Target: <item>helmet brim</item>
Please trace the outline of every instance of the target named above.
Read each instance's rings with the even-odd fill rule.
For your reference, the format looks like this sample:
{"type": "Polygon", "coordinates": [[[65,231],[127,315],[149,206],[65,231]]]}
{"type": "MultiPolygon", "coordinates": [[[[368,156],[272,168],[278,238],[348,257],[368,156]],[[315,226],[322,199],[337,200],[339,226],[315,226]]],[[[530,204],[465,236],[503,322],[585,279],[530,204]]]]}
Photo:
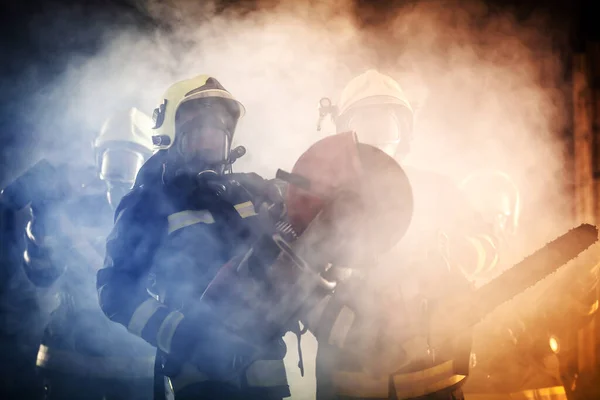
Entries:
{"type": "Polygon", "coordinates": [[[345,114],[355,109],[368,106],[385,105],[394,105],[405,108],[412,114],[412,109],[410,104],[398,98],[393,96],[381,95],[375,96],[370,96],[350,104],[343,109],[340,110],[340,115],[345,114]]]}
{"type": "Polygon", "coordinates": [[[245,108],[242,103],[235,99],[229,92],[217,89],[208,89],[210,90],[205,90],[194,93],[184,98],[180,105],[186,102],[193,100],[204,98],[212,98],[216,97],[228,100],[237,107],[239,113],[238,118],[242,118],[246,112],[245,108]]]}

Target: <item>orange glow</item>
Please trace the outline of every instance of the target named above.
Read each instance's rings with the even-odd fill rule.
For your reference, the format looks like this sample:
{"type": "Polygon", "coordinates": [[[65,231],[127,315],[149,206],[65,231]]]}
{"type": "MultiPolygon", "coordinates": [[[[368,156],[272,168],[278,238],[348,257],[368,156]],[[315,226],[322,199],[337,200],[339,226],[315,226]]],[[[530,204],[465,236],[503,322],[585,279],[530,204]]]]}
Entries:
{"type": "Polygon", "coordinates": [[[554,336],[550,336],[549,341],[549,345],[551,350],[556,354],[560,351],[560,345],[558,339],[554,336]]]}

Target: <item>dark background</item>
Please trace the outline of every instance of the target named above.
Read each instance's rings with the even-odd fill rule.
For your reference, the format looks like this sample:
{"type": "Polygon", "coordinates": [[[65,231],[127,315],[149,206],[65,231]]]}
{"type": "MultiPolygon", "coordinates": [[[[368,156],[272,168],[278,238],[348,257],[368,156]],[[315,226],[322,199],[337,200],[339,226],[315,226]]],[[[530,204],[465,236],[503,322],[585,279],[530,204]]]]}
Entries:
{"type": "MultiPolygon", "coordinates": [[[[169,29],[169,25],[145,13],[135,0],[54,0],[36,1],[22,0],[10,2],[1,9],[0,38],[0,187],[13,179],[28,164],[31,153],[25,144],[43,138],[55,148],[65,148],[64,157],[68,160],[71,135],[65,135],[49,126],[46,132],[39,132],[39,125],[32,119],[37,114],[28,109],[28,98],[43,95],[46,86],[59,79],[70,61],[75,57],[92,56],[102,48],[105,38],[103,34],[127,26],[136,26],[138,30],[169,29]]],[[[523,1],[515,0],[487,0],[487,12],[490,16],[510,9],[521,20],[528,20],[533,15],[543,15],[552,21],[552,28],[548,33],[562,57],[566,83],[570,81],[570,71],[573,52],[583,51],[588,43],[600,40],[600,30],[594,16],[593,0],[568,1],[550,0],[523,1]]],[[[394,18],[395,11],[403,7],[410,7],[415,2],[391,0],[355,0],[354,13],[357,23],[366,31],[376,35],[385,35],[386,23],[394,18]]],[[[219,10],[243,9],[251,12],[259,6],[257,1],[219,1],[219,10]]],[[[21,374],[20,369],[11,362],[1,364],[0,389],[8,381],[21,374]]],[[[19,353],[13,359],[23,360],[23,369],[33,364],[19,353]]],[[[276,3],[261,1],[259,7],[269,7],[276,3]]],[[[29,356],[35,356],[35,347],[25,353],[29,356]]],[[[452,7],[458,1],[448,1],[448,6],[452,7]]],[[[7,348],[14,346],[14,342],[7,342],[7,348]]],[[[33,337],[29,342],[38,345],[33,337]]],[[[75,144],[75,148],[81,148],[81,144],[75,144]]],[[[571,96],[567,89],[565,97],[571,96]]],[[[571,132],[567,131],[565,137],[569,137],[571,132]]],[[[0,274],[3,278],[10,274],[0,274]]],[[[19,398],[28,398],[22,394],[19,398]]]]}
{"type": "MultiPolygon", "coordinates": [[[[159,28],[168,29],[164,22],[154,19],[145,13],[134,0],[47,0],[42,2],[30,1],[11,2],[3,7],[0,28],[0,147],[0,184],[4,185],[13,178],[28,156],[27,146],[18,145],[41,136],[57,146],[68,146],[60,132],[34,132],[32,117],[26,105],[25,99],[44,91],[44,86],[59,78],[71,57],[94,55],[102,46],[102,34],[121,27],[134,25],[142,30],[159,28]]],[[[557,48],[564,54],[565,76],[569,80],[570,52],[584,49],[587,42],[599,38],[599,30],[594,20],[592,0],[567,1],[553,0],[520,1],[487,0],[489,15],[509,9],[524,21],[534,14],[543,14],[552,19],[552,32],[547,33],[555,40],[557,48]]],[[[354,12],[357,23],[366,30],[375,33],[385,28],[386,22],[393,18],[395,9],[412,6],[410,1],[356,0],[354,4],[354,12]]],[[[220,10],[242,9],[251,11],[259,6],[257,1],[219,1],[220,10]]],[[[259,7],[268,7],[276,2],[263,2],[259,7]]]]}

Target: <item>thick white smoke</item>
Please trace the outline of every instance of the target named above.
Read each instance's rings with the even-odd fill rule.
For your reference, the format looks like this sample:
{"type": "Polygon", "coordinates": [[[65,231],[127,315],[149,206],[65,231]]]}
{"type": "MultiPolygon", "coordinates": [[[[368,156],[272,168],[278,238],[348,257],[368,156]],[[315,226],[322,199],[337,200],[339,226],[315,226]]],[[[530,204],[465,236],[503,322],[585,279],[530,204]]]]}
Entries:
{"type": "MultiPolygon", "coordinates": [[[[347,80],[370,67],[377,67],[398,79],[418,106],[413,150],[406,163],[449,174],[458,180],[474,168],[497,167],[511,174],[523,190],[524,203],[531,218],[545,228],[527,247],[533,248],[569,223],[568,197],[564,192],[565,146],[558,138],[564,128],[566,111],[560,92],[563,88],[562,71],[552,47],[548,21],[535,19],[520,23],[509,14],[490,14],[483,3],[472,2],[462,6],[423,1],[389,13],[385,26],[367,30],[360,30],[349,1],[333,2],[321,2],[257,5],[251,10],[218,12],[216,6],[183,1],[138,3],[138,7],[170,29],[141,30],[133,26],[104,34],[103,46],[95,56],[74,58],[59,80],[47,84],[33,100],[33,114],[42,139],[36,150],[40,156],[48,153],[49,135],[56,131],[71,132],[75,148],[89,145],[89,138],[79,133],[97,131],[105,118],[123,106],[137,106],[150,115],[164,90],[174,81],[203,73],[212,74],[245,105],[248,113],[240,125],[234,142],[245,145],[249,153],[239,161],[238,170],[252,170],[271,177],[278,168],[290,170],[298,156],[312,143],[332,129],[326,126],[323,133],[316,132],[318,99],[330,95],[335,102],[347,80]]],[[[290,336],[288,362],[294,398],[314,398],[314,340],[304,335],[305,379],[298,378],[295,346],[290,336]]]]}

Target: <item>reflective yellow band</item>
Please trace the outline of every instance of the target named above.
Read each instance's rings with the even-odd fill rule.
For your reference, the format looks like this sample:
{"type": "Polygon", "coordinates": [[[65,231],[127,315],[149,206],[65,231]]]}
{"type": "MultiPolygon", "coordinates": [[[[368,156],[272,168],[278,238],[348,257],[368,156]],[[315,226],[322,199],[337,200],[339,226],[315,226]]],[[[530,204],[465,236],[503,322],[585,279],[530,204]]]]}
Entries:
{"type": "Polygon", "coordinates": [[[36,239],[32,232],[32,221],[29,221],[26,225],[25,231],[26,233],[27,238],[34,243],[38,245],[40,245],[39,244],[36,239]]]}
{"type": "Polygon", "coordinates": [[[204,373],[200,371],[193,365],[189,363],[183,363],[181,370],[175,377],[170,378],[171,384],[174,392],[176,393],[181,390],[191,385],[201,383],[209,380],[209,377],[204,373]]]}
{"type": "Polygon", "coordinates": [[[206,210],[187,210],[172,214],[168,216],[168,235],[180,229],[193,225],[201,223],[206,224],[211,224],[215,222],[214,218],[210,212],[206,210]]]}
{"type": "Polygon", "coordinates": [[[158,309],[166,307],[154,299],[150,298],[137,307],[133,314],[127,327],[128,331],[137,336],[140,337],[144,328],[150,319],[158,309]]]}
{"type": "Polygon", "coordinates": [[[499,259],[499,255],[496,253],[494,256],[493,260],[491,262],[488,266],[486,270],[488,272],[492,271],[496,266],[498,263],[499,259]]]}
{"type": "Polygon", "coordinates": [[[251,201],[248,201],[243,203],[237,204],[234,207],[238,213],[242,218],[245,218],[257,215],[253,204],[251,201]]]}
{"type": "MultiPolygon", "coordinates": [[[[446,362],[424,370],[420,371],[402,374],[397,374],[392,376],[394,386],[398,399],[418,397],[447,389],[459,383],[467,377],[464,375],[458,375],[453,373],[453,361],[446,362]]],[[[332,376],[336,394],[353,397],[376,398],[387,398],[389,394],[389,377],[385,376],[376,378],[361,372],[357,372],[335,371],[332,376]]]]}
{"type": "Polygon", "coordinates": [[[71,374],[79,376],[90,376],[100,378],[146,378],[151,379],[154,374],[154,356],[142,357],[102,357],[90,356],[63,350],[59,350],[41,345],[38,352],[36,363],[37,367],[71,374]]]}
{"type": "Polygon", "coordinates": [[[178,311],[174,311],[169,314],[162,323],[158,331],[157,336],[157,344],[160,349],[169,354],[171,350],[171,345],[173,336],[179,324],[183,319],[184,315],[178,311]]]}
{"type": "Polygon", "coordinates": [[[493,270],[496,266],[498,262],[499,257],[496,246],[492,237],[488,235],[485,235],[481,234],[483,235],[478,235],[477,238],[481,239],[481,240],[486,242],[487,246],[488,244],[492,250],[494,254],[494,257],[490,264],[487,266],[486,271],[489,272],[493,270]]]}
{"type": "Polygon", "coordinates": [[[435,377],[442,375],[448,375],[453,373],[453,361],[450,360],[432,367],[419,371],[407,373],[403,373],[394,375],[394,384],[401,384],[418,382],[435,377]]]}
{"type": "Polygon", "coordinates": [[[491,394],[487,393],[474,393],[468,392],[465,394],[467,399],[472,400],[568,400],[563,386],[557,386],[555,387],[543,388],[511,393],[495,393],[491,394]]]}
{"type": "Polygon", "coordinates": [[[586,311],[584,314],[589,316],[590,315],[594,314],[598,309],[599,307],[599,300],[596,300],[586,311]]]}
{"type": "Polygon", "coordinates": [[[486,242],[492,249],[496,250],[496,246],[494,241],[492,237],[489,235],[483,234],[481,234],[476,236],[476,238],[478,238],[486,242]]]}
{"type": "Polygon", "coordinates": [[[248,386],[253,387],[259,387],[264,388],[282,386],[288,385],[287,377],[285,367],[283,360],[257,360],[250,365],[246,371],[246,378],[248,386]]]}
{"type": "Polygon", "coordinates": [[[25,230],[27,238],[36,245],[42,248],[50,249],[56,246],[60,246],[60,238],[53,236],[49,236],[37,237],[33,234],[32,229],[32,221],[29,221],[26,225],[25,230]]]}
{"type": "Polygon", "coordinates": [[[336,318],[329,336],[328,343],[338,347],[342,349],[348,333],[353,323],[355,318],[355,314],[352,310],[345,306],[340,310],[340,311],[336,318]]]}
{"type": "Polygon", "coordinates": [[[28,251],[26,249],[23,255],[24,260],[28,267],[33,270],[40,271],[50,269],[54,267],[52,263],[49,259],[41,258],[31,257],[28,251]]]}
{"type": "Polygon", "coordinates": [[[486,263],[487,255],[486,250],[484,246],[481,241],[476,238],[468,237],[467,239],[472,246],[473,246],[477,253],[477,257],[476,266],[473,275],[475,275],[486,269],[486,263]]]}
{"type": "MultiPolygon", "coordinates": [[[[168,233],[170,234],[180,229],[193,225],[201,223],[206,224],[212,224],[216,222],[212,214],[207,210],[185,210],[172,214],[168,216],[168,233]]],[[[255,211],[253,203],[250,201],[234,205],[234,207],[238,213],[242,218],[246,218],[257,215],[255,211]]]]}
{"type": "Polygon", "coordinates": [[[566,399],[566,395],[565,390],[563,386],[556,386],[554,387],[544,388],[529,390],[524,391],[516,393],[511,393],[511,399],[536,400],[551,400],[566,399]]]}
{"type": "Polygon", "coordinates": [[[424,396],[430,394],[446,389],[450,388],[455,385],[466,379],[466,375],[455,375],[432,383],[416,383],[404,386],[399,386],[394,380],[394,385],[396,392],[397,398],[401,399],[424,396]]]}
{"type": "Polygon", "coordinates": [[[475,393],[467,392],[467,394],[465,395],[468,400],[508,400],[512,399],[509,394],[505,393],[494,393],[490,394],[486,393],[475,393]]]}
{"type": "Polygon", "coordinates": [[[380,378],[375,378],[365,373],[359,372],[355,372],[336,371],[332,375],[333,384],[337,395],[353,397],[370,398],[387,398],[389,394],[389,376],[385,376],[380,378]]]}
{"type": "Polygon", "coordinates": [[[450,360],[430,368],[415,372],[393,375],[393,382],[397,396],[399,399],[423,396],[440,391],[451,387],[466,379],[465,375],[454,374],[454,368],[453,361],[450,360]]]}

